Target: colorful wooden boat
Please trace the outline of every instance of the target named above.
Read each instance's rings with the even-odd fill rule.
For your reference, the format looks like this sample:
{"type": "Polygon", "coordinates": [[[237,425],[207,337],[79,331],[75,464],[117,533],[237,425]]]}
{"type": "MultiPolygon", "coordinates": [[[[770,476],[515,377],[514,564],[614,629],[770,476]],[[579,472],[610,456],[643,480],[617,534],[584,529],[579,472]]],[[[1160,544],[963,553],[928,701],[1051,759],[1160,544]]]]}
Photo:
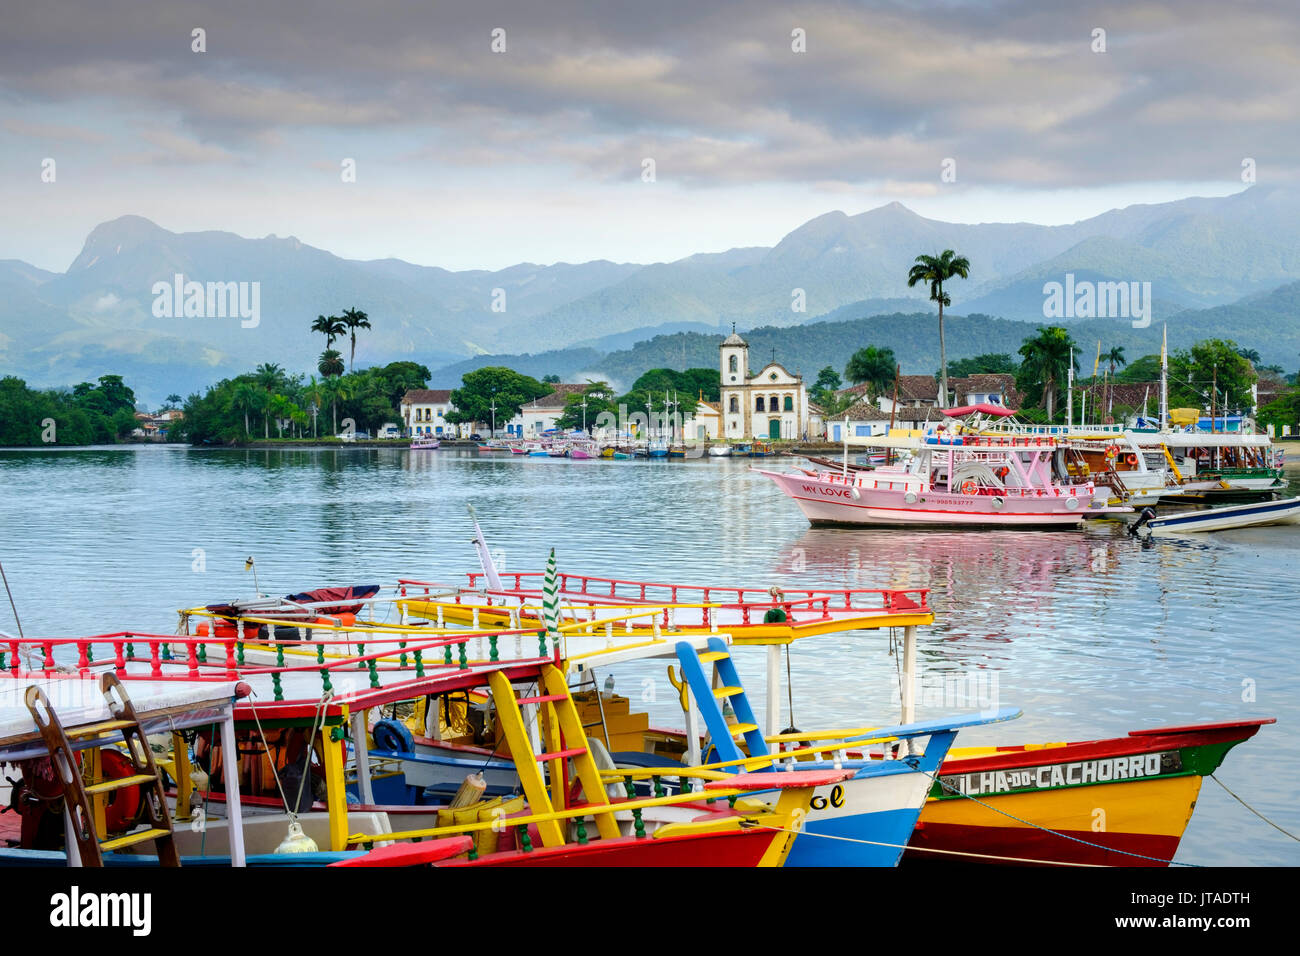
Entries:
{"type": "Polygon", "coordinates": [[[441,444],[440,440],[431,436],[422,435],[414,438],[410,444],[410,450],[437,450],[441,444]]]}
{"type": "Polygon", "coordinates": [[[963,854],[966,862],[1010,863],[1028,861],[1119,866],[1164,866],[1173,858],[1194,809],[1203,777],[1217,770],[1229,750],[1275,720],[1268,718],[1133,731],[1126,737],[1081,742],[988,748],[954,749],[945,760],[910,843],[908,861],[963,854]]]}
{"type": "MultiPolygon", "coordinates": [[[[562,673],[543,637],[536,657],[470,661],[466,655],[471,634],[428,640],[405,634],[366,635],[354,657],[324,658],[323,644],[354,643],[357,634],[341,629],[331,635],[316,632],[320,658],[308,664],[250,665],[245,641],[176,635],[122,634],[30,641],[45,662],[74,654],[81,677],[108,670],[124,681],[195,683],[239,680],[252,686],[253,694],[234,705],[233,720],[238,734],[255,745],[241,747],[241,777],[250,753],[264,753],[261,765],[275,781],[273,793],[284,793],[278,780],[293,765],[301,778],[319,776],[325,804],[319,812],[307,789],[307,809],[288,815],[279,797],[251,796],[246,818],[210,816],[200,825],[174,834],[183,855],[204,854],[229,861],[223,849],[239,835],[258,856],[275,846],[292,820],[340,863],[464,865],[607,865],[676,866],[724,862],[730,865],[780,865],[792,846],[817,787],[836,785],[853,774],[832,768],[770,774],[695,773],[699,791],[639,799],[610,797],[562,673]],[[487,686],[502,736],[496,748],[514,761],[523,795],[517,806],[508,808],[499,800],[467,804],[445,823],[432,807],[375,805],[365,712],[372,708],[487,686]],[[368,851],[374,844],[431,841],[468,834],[475,838],[464,859],[440,861],[441,850],[368,851]],[[361,804],[348,804],[344,772],[350,735],[361,804]],[[544,752],[535,751],[523,712],[536,712],[544,752]],[[300,757],[271,757],[293,751],[281,741],[298,739],[300,757]],[[746,795],[775,793],[771,802],[746,795]]],[[[177,751],[178,806],[189,806],[193,779],[186,756],[177,751]]],[[[200,749],[213,776],[232,748],[209,739],[200,749]]],[[[277,661],[303,643],[270,639],[277,661]]],[[[210,810],[225,805],[207,792],[210,810]]],[[[38,675],[18,672],[17,679],[33,679],[38,675]]]]}

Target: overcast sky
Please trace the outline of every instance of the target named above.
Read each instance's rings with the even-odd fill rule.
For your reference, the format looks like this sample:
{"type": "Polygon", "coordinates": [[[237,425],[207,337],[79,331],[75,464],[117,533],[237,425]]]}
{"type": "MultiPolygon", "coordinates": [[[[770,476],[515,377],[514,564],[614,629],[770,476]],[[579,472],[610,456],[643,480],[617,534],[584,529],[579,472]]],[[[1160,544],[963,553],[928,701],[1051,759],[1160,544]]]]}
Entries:
{"type": "Polygon", "coordinates": [[[1243,158],[1255,159],[1259,183],[1293,182],[1300,167],[1300,14],[1295,0],[1241,4],[1186,2],[1152,3],[927,2],[802,3],[635,0],[458,3],[130,0],[7,4],[0,36],[0,255],[64,271],[95,224],[131,212],[173,230],[225,229],[247,236],[290,235],[350,258],[394,257],[455,269],[605,258],[646,263],[737,246],[770,245],[800,223],[835,208],[854,214],[895,199],[934,219],[1068,223],[1120,205],[1240,191],[1243,158]],[[206,52],[193,52],[193,29],[205,29],[206,52]],[[355,160],[356,182],[342,182],[343,160],[355,160]],[[55,160],[55,182],[41,182],[45,159],[55,160]],[[941,180],[946,158],[955,160],[955,183],[941,180]],[[505,52],[490,48],[497,28],[505,31],[505,52]],[[654,159],[655,182],[643,181],[644,160],[654,159]],[[792,50],[801,30],[807,52],[792,50]]]}

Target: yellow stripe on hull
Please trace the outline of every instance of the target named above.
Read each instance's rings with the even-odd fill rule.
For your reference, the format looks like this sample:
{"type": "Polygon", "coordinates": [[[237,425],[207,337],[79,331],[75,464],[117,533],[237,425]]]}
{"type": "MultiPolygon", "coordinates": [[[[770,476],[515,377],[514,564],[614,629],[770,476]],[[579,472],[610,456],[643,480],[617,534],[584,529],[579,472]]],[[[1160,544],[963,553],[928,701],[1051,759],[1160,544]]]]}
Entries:
{"type": "Polygon", "coordinates": [[[1191,817],[1202,781],[1200,775],[1191,775],[1158,779],[1073,787],[980,797],[981,801],[1004,812],[999,814],[967,798],[927,799],[920,816],[921,824],[1022,828],[1030,824],[1058,831],[1092,831],[1096,825],[1109,832],[1181,837],[1191,817]]]}

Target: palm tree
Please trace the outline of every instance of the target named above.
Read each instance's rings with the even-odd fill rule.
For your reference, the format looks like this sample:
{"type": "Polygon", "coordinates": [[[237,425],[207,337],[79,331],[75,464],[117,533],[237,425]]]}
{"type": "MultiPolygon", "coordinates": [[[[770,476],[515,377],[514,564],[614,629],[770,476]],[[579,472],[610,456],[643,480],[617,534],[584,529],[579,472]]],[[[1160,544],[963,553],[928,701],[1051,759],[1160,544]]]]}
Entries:
{"type": "Polygon", "coordinates": [[[854,353],[845,368],[845,379],[856,384],[867,382],[869,388],[870,398],[874,401],[875,397],[894,379],[896,360],[892,349],[869,346],[854,353]]]}
{"type": "Polygon", "coordinates": [[[332,413],[333,429],[332,434],[337,434],[338,429],[337,420],[337,405],[340,400],[345,401],[352,397],[350,388],[341,377],[327,378],[321,385],[325,396],[330,401],[332,413]]]}
{"type": "Polygon", "coordinates": [[[1037,335],[1024,341],[1018,352],[1023,358],[1020,376],[1022,380],[1042,387],[1045,406],[1049,420],[1054,416],[1056,394],[1060,383],[1067,375],[1067,370],[1073,362],[1072,351],[1076,346],[1066,329],[1056,326],[1039,328],[1037,335]]]}
{"type": "Polygon", "coordinates": [[[345,369],[340,354],[337,350],[327,349],[321,355],[318,362],[318,370],[325,379],[335,378],[342,375],[345,369]]]}
{"type": "Polygon", "coordinates": [[[1107,409],[1108,415],[1112,407],[1113,385],[1115,378],[1116,365],[1123,366],[1127,364],[1122,346],[1117,346],[1112,348],[1105,357],[1109,365],[1107,397],[1107,409]]]}
{"type": "Polygon", "coordinates": [[[351,353],[347,370],[351,371],[354,363],[356,339],[356,329],[371,329],[367,314],[354,308],[349,308],[343,312],[342,321],[346,326],[351,339],[351,353]]]}
{"type": "Polygon", "coordinates": [[[173,393],[166,397],[167,408],[174,409],[181,404],[182,400],[181,395],[173,393]]]}
{"type": "Polygon", "coordinates": [[[250,434],[249,416],[250,412],[257,410],[264,392],[252,383],[245,380],[235,385],[230,398],[231,407],[243,411],[245,437],[250,434]]]}
{"type": "Polygon", "coordinates": [[[943,309],[951,304],[950,297],[944,292],[943,283],[954,277],[967,278],[970,267],[967,257],[956,255],[950,248],[938,256],[918,255],[908,275],[908,288],[924,282],[930,285],[930,300],[939,304],[939,326],[941,383],[940,408],[948,405],[948,389],[947,366],[943,322],[943,309]]]}
{"type": "Polygon", "coordinates": [[[346,331],[345,323],[338,316],[330,316],[318,315],[311,325],[311,331],[325,335],[327,339],[327,349],[331,348],[334,340],[344,335],[346,331]]]}
{"type": "MultiPolygon", "coordinates": [[[[302,392],[304,400],[313,408],[318,410],[322,407],[325,396],[325,390],[322,384],[313,375],[302,392]]],[[[316,429],[316,415],[312,413],[313,438],[317,438],[316,429]]]]}

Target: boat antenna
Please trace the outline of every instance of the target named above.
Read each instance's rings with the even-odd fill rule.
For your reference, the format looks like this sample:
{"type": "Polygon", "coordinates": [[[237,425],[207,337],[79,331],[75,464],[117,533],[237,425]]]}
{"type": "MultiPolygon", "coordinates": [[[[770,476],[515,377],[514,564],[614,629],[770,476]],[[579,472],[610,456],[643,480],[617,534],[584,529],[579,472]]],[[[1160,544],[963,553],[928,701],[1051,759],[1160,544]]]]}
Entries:
{"type": "Polygon", "coordinates": [[[2,562],[0,562],[0,580],[3,580],[4,585],[17,627],[20,639],[24,637],[19,617],[14,600],[5,575],[2,562]]]}

